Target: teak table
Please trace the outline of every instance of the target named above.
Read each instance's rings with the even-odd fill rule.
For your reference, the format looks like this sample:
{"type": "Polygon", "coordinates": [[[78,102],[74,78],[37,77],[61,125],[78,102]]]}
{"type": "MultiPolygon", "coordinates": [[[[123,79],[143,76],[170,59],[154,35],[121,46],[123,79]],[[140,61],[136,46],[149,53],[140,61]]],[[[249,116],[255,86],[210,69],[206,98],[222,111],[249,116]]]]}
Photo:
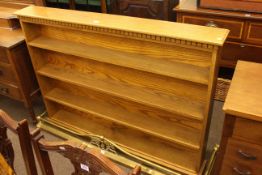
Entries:
{"type": "Polygon", "coordinates": [[[39,89],[34,72],[25,41],[22,31],[20,28],[19,21],[13,13],[19,9],[26,7],[26,5],[22,4],[11,3],[5,2],[0,2],[0,95],[3,95],[19,101],[23,102],[28,111],[30,116],[35,123],[36,121],[35,113],[34,113],[32,101],[39,93],[39,89]]]}
{"type": "Polygon", "coordinates": [[[262,101],[262,64],[242,61],[238,61],[231,85],[223,108],[226,114],[221,144],[221,148],[217,165],[217,173],[220,172],[220,175],[233,175],[237,174],[246,175],[262,175],[262,101]]]}

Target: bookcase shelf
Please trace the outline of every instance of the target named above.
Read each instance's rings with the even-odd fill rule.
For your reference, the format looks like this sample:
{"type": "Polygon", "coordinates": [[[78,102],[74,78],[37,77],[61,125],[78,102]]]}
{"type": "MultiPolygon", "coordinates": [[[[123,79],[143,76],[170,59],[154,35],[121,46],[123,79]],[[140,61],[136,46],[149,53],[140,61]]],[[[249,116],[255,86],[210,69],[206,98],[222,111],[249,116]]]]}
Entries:
{"type": "Polygon", "coordinates": [[[81,57],[98,61],[112,64],[153,73],[171,77],[194,82],[207,85],[209,77],[209,68],[203,67],[171,61],[151,58],[147,56],[118,51],[111,50],[106,48],[94,46],[68,41],[55,39],[43,36],[41,36],[36,38],[29,42],[29,45],[35,47],[67,54],[81,57]]]}
{"type": "MultiPolygon", "coordinates": [[[[77,114],[69,109],[59,109],[54,115],[50,116],[50,120],[54,120],[58,123],[62,123],[62,125],[68,125],[68,127],[72,127],[79,126],[85,130],[92,131],[96,130],[96,132],[91,134],[105,135],[103,136],[107,137],[111,137],[114,142],[119,143],[119,140],[126,143],[123,145],[132,145],[134,142],[138,144],[129,148],[133,151],[136,150],[137,151],[142,149],[146,149],[144,146],[148,140],[152,141],[151,146],[149,149],[150,153],[144,154],[142,151],[138,156],[145,157],[151,157],[157,163],[164,160],[160,160],[158,155],[167,155],[169,160],[173,160],[173,162],[177,162],[178,165],[182,163],[186,166],[187,163],[193,161],[192,158],[196,157],[197,151],[185,148],[175,144],[150,136],[145,137],[141,132],[135,130],[131,130],[130,128],[119,125],[113,122],[111,122],[104,124],[105,120],[102,120],[91,117],[82,113],[77,113],[77,114]],[[168,156],[164,150],[155,151],[155,148],[159,147],[159,145],[163,145],[167,149],[173,149],[173,152],[176,153],[176,157],[171,154],[168,156]],[[133,139],[126,139],[129,135],[133,139]],[[85,125],[88,121],[89,125],[85,125]],[[111,132],[111,128],[115,128],[112,130],[111,132]],[[186,157],[184,154],[186,151],[186,157]],[[67,124],[70,123],[70,125],[67,124]]],[[[189,164],[188,168],[192,168],[189,164]]]]}
{"type": "Polygon", "coordinates": [[[120,82],[115,81],[110,79],[102,79],[91,74],[85,74],[76,72],[69,69],[65,69],[58,67],[54,66],[50,64],[45,66],[36,72],[40,75],[52,78],[69,83],[80,86],[93,89],[101,92],[115,96],[146,105],[168,111],[173,113],[182,115],[190,118],[199,120],[203,120],[204,107],[203,104],[195,103],[192,100],[180,98],[173,95],[168,96],[160,92],[147,90],[148,89],[141,88],[120,82]]]}
{"type": "Polygon", "coordinates": [[[194,130],[189,134],[189,128],[184,128],[180,126],[174,126],[175,130],[173,129],[168,129],[164,127],[157,126],[153,123],[143,121],[143,118],[147,118],[144,116],[139,116],[128,111],[120,108],[111,104],[109,104],[105,101],[104,103],[96,101],[93,99],[89,99],[85,97],[77,95],[71,94],[69,92],[56,88],[46,94],[44,97],[49,100],[83,112],[109,120],[113,122],[118,123],[127,127],[133,128],[150,135],[179,144],[192,149],[197,150],[199,149],[199,145],[200,139],[199,137],[200,131],[194,130]],[[192,137],[195,133],[196,136],[192,137]],[[126,115],[129,115],[127,119],[126,115]],[[155,131],[153,129],[154,127],[155,131]]]}

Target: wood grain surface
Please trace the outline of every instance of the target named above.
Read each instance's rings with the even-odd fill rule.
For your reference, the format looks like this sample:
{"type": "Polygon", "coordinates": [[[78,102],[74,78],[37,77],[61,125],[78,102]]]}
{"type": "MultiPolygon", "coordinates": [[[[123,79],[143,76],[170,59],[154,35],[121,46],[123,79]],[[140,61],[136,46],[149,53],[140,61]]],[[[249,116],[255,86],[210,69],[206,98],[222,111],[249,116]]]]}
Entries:
{"type": "Polygon", "coordinates": [[[220,46],[223,45],[229,31],[224,29],[215,29],[197,26],[185,24],[166,22],[168,21],[163,21],[146,19],[115,15],[104,14],[89,12],[82,12],[71,10],[64,10],[53,8],[47,8],[43,7],[31,6],[18,11],[14,14],[29,17],[43,19],[51,19],[57,21],[94,26],[115,29],[133,32],[137,32],[147,34],[151,34],[157,36],[168,36],[168,37],[198,42],[216,45],[220,46]],[[78,18],[79,15],[82,18],[78,18]]]}
{"type": "Polygon", "coordinates": [[[262,74],[262,64],[242,61],[238,61],[234,77],[231,83],[227,97],[223,108],[226,113],[249,119],[256,120],[262,122],[262,95],[259,90],[262,88],[262,74]]]}
{"type": "Polygon", "coordinates": [[[217,64],[220,48],[228,32],[227,30],[202,27],[160,21],[93,13],[74,12],[54,9],[30,7],[17,13],[21,21],[23,30],[25,34],[31,57],[48,113],[47,120],[54,124],[80,132],[91,133],[103,136],[113,141],[131,153],[179,172],[187,174],[198,174],[203,163],[206,141],[206,137],[210,119],[209,116],[212,103],[217,64]],[[221,37],[218,43],[213,37],[221,37]],[[190,33],[191,29],[194,34],[190,33]]]}
{"type": "Polygon", "coordinates": [[[13,47],[20,43],[24,41],[24,39],[25,39],[21,30],[21,29],[14,30],[2,29],[0,27],[0,47],[3,46],[1,47],[9,48],[13,47]]]}

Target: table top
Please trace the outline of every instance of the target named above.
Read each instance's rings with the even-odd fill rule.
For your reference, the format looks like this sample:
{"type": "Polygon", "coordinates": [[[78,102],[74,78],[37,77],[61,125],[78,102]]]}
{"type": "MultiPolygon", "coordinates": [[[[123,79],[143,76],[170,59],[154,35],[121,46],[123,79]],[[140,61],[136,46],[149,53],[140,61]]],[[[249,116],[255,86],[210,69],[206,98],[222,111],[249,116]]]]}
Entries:
{"type": "MultiPolygon", "coordinates": [[[[13,30],[4,28],[0,28],[0,47],[11,48],[24,41],[24,37],[22,32],[21,29],[13,30]]],[[[9,3],[4,1],[2,2],[0,2],[0,19],[7,19],[16,18],[16,17],[13,13],[22,8],[26,7],[26,5],[13,3],[9,3]]]]}
{"type": "Polygon", "coordinates": [[[21,30],[21,29],[12,30],[8,29],[1,29],[0,27],[0,47],[9,48],[11,48],[24,41],[24,39],[25,39],[23,34],[21,30]]]}
{"type": "Polygon", "coordinates": [[[236,116],[257,121],[262,122],[262,64],[258,63],[242,61],[238,61],[232,81],[227,95],[223,109],[227,113],[236,116]]]}
{"type": "Polygon", "coordinates": [[[28,5],[16,3],[13,2],[13,3],[6,1],[0,1],[0,18],[5,19],[16,18],[16,16],[14,14],[16,11],[26,7],[28,5]]]}

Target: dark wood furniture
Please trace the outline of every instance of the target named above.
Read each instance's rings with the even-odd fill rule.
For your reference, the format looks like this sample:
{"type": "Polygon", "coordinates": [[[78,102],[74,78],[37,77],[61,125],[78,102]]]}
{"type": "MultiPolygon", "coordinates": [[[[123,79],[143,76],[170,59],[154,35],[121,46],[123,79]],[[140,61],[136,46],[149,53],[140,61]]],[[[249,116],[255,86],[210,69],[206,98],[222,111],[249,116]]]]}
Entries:
{"type": "Polygon", "coordinates": [[[262,1],[260,0],[199,0],[200,2],[200,7],[207,8],[211,8],[228,10],[241,11],[253,12],[262,13],[262,1]]]}
{"type": "Polygon", "coordinates": [[[4,157],[3,157],[1,153],[0,154],[0,174],[3,175],[15,175],[14,171],[13,170],[6,161],[4,157]]]}
{"type": "Polygon", "coordinates": [[[3,1],[5,2],[0,1],[0,28],[3,29],[7,29],[12,30],[16,29],[20,27],[19,20],[13,14],[14,12],[27,6],[26,4],[14,3],[3,1]]]}
{"type": "MultiPolygon", "coordinates": [[[[36,0],[37,4],[41,6],[49,6],[59,8],[63,8],[68,9],[77,10],[94,11],[91,8],[92,4],[93,3],[87,0],[82,0],[78,1],[74,0],[64,0],[60,1],[56,0],[49,0],[51,1],[45,0],[36,0]]],[[[97,3],[99,4],[95,3],[96,7],[97,5],[100,6],[100,9],[102,13],[106,13],[108,12],[107,7],[107,0],[92,0],[99,2],[97,3]]],[[[110,0],[109,2],[111,2],[110,0]]]]}
{"type": "Polygon", "coordinates": [[[97,137],[99,142],[104,138],[109,139],[116,151],[122,150],[134,159],[141,161],[157,170],[179,172],[189,174],[198,174],[205,165],[204,160],[207,130],[209,126],[210,112],[216,77],[217,59],[221,47],[229,31],[225,29],[214,29],[207,27],[176,23],[164,21],[129,17],[125,16],[65,10],[54,8],[31,6],[16,13],[19,17],[24,32],[31,57],[47,110],[49,116],[41,118],[41,126],[45,125],[54,126],[53,130],[49,127],[50,131],[57,134],[58,128],[63,129],[75,136],[85,136],[89,142],[96,135],[105,137],[97,137]]]}
{"type": "Polygon", "coordinates": [[[11,117],[2,110],[0,108],[0,152],[6,160],[12,169],[14,169],[14,164],[13,166],[14,160],[14,152],[11,141],[8,139],[7,134],[7,129],[11,130],[12,132],[17,134],[19,139],[20,146],[23,158],[25,163],[26,169],[28,175],[37,175],[37,171],[34,156],[32,147],[31,142],[31,137],[27,120],[23,120],[19,122],[14,121],[11,117]]]}
{"type": "Polygon", "coordinates": [[[137,1],[131,0],[112,0],[112,13],[117,14],[129,16],[139,17],[146,18],[154,19],[169,20],[175,20],[174,14],[172,10],[174,6],[176,6],[177,5],[179,1],[177,0],[157,0],[159,1],[151,0],[135,0],[137,1]]]}
{"type": "Polygon", "coordinates": [[[16,100],[23,102],[28,111],[34,123],[36,120],[33,108],[32,101],[39,91],[34,72],[32,66],[27,48],[22,31],[21,31],[18,19],[15,18],[13,14],[17,10],[25,7],[25,5],[8,3],[4,3],[0,2],[0,40],[0,95],[4,95],[16,100]]]}
{"type": "Polygon", "coordinates": [[[116,165],[116,164],[111,161],[101,153],[101,152],[94,148],[90,148],[85,144],[80,142],[70,141],[62,141],[58,142],[54,141],[46,141],[43,135],[40,134],[39,128],[32,132],[32,138],[34,149],[40,165],[43,175],[52,175],[54,174],[50,159],[47,152],[53,151],[57,152],[61,154],[66,158],[70,160],[73,165],[75,170],[73,173],[75,175],[98,175],[103,172],[112,175],[140,175],[141,167],[137,166],[129,173],[127,173],[116,165]]]}
{"type": "Polygon", "coordinates": [[[237,60],[241,60],[252,61],[262,63],[262,14],[254,13],[234,12],[219,10],[215,10],[199,8],[197,6],[197,2],[194,0],[185,0],[180,3],[174,10],[177,14],[177,20],[178,22],[215,27],[228,28],[230,32],[226,42],[223,48],[220,63],[220,67],[234,68],[237,60]]]}
{"type": "Polygon", "coordinates": [[[216,174],[225,175],[262,175],[262,107],[262,94],[260,90],[262,87],[262,64],[242,61],[238,61],[236,68],[223,109],[226,113],[223,132],[219,154],[215,170],[216,174]]]}

